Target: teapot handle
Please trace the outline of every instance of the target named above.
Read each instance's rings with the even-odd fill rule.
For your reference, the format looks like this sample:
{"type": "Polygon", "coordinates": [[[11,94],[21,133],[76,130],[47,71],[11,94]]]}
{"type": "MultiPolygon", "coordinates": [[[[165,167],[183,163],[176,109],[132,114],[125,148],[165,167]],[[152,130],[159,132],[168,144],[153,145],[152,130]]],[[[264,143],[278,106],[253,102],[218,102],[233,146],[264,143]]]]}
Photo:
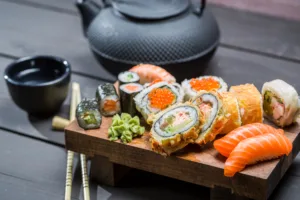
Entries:
{"type": "Polygon", "coordinates": [[[195,5],[194,8],[195,6],[194,10],[194,13],[198,15],[199,16],[201,16],[206,6],[206,0],[201,0],[201,4],[200,2],[201,6],[200,4],[199,7],[195,5]]]}

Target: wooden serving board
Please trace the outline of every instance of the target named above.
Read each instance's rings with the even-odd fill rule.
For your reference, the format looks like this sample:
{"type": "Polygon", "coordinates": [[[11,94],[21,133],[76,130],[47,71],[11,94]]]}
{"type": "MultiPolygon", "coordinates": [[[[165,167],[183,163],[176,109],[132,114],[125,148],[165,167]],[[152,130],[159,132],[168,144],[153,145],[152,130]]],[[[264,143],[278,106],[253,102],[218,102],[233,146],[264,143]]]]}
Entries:
{"type": "Polygon", "coordinates": [[[146,132],[143,137],[134,139],[130,144],[124,144],[119,141],[114,142],[108,141],[108,129],[112,122],[111,118],[104,117],[100,129],[90,130],[86,131],[79,127],[75,120],[65,129],[66,149],[98,158],[91,162],[98,163],[92,173],[96,173],[100,181],[113,185],[118,173],[122,173],[118,167],[125,166],[142,170],[158,174],[196,184],[212,188],[229,188],[234,194],[255,199],[267,199],[270,195],[293,161],[299,151],[300,143],[300,139],[299,135],[300,129],[300,120],[295,124],[285,130],[285,134],[293,144],[293,152],[288,156],[284,156],[279,159],[264,162],[250,166],[241,172],[236,174],[233,178],[224,177],[224,163],[226,159],[222,156],[209,144],[203,147],[195,145],[190,145],[177,154],[168,157],[164,157],[152,151],[149,142],[149,132],[146,132]]]}

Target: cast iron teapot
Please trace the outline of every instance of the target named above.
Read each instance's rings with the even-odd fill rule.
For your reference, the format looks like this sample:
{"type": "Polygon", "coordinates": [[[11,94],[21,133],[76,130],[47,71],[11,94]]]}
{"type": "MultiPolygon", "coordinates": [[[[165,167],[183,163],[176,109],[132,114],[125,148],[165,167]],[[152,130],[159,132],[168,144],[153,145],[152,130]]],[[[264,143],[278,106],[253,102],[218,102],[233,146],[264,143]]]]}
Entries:
{"type": "Polygon", "coordinates": [[[187,0],[117,0],[103,1],[101,6],[91,0],[78,0],[76,4],[81,14],[84,34],[88,39],[92,51],[97,59],[107,71],[115,75],[130,68],[135,65],[142,63],[147,63],[162,66],[175,76],[179,81],[185,78],[194,77],[201,74],[207,63],[213,55],[218,45],[220,36],[219,28],[215,19],[211,12],[205,6],[207,1],[203,0],[198,2],[187,0]]]}

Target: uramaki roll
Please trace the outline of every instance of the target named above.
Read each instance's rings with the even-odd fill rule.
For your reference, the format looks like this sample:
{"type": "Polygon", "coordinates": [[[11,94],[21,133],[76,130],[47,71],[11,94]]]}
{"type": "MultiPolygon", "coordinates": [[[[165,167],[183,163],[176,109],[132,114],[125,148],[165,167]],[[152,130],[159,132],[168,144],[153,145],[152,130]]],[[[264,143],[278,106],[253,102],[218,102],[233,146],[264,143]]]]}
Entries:
{"type": "Polygon", "coordinates": [[[283,81],[278,79],[265,83],[262,88],[263,104],[264,115],[269,119],[279,126],[282,127],[290,125],[294,120],[296,114],[298,110],[298,94],[294,87],[283,81]]]}
{"type": "Polygon", "coordinates": [[[137,109],[142,115],[147,122],[147,123],[151,124],[153,120],[152,119],[153,114],[155,114],[169,107],[170,106],[183,101],[183,97],[173,85],[166,82],[158,82],[144,89],[134,97],[135,104],[137,109]]]}
{"type": "Polygon", "coordinates": [[[218,92],[210,91],[200,91],[192,101],[193,104],[197,106],[200,110],[203,116],[202,120],[201,118],[199,119],[204,121],[199,135],[195,142],[196,143],[200,145],[205,144],[215,139],[216,135],[218,135],[222,130],[227,121],[227,120],[224,115],[223,105],[222,101],[222,97],[218,92]]]}
{"type": "Polygon", "coordinates": [[[242,123],[240,113],[237,99],[232,93],[228,92],[224,92],[222,93],[221,93],[223,100],[223,104],[224,114],[228,121],[227,122],[224,126],[223,131],[222,129],[221,134],[226,134],[237,128],[241,126],[242,123]]]}
{"type": "Polygon", "coordinates": [[[246,84],[242,85],[232,86],[229,91],[230,92],[235,95],[238,101],[239,107],[242,123],[242,125],[259,122],[262,124],[263,120],[262,97],[260,93],[257,89],[253,84],[246,84]]]}
{"type": "Polygon", "coordinates": [[[199,118],[202,118],[200,110],[194,105],[188,102],[186,103],[180,103],[172,106],[161,112],[156,115],[151,131],[151,142],[153,151],[163,155],[168,155],[179,150],[183,148],[190,143],[193,143],[198,136],[200,128],[200,123],[199,118]]]}

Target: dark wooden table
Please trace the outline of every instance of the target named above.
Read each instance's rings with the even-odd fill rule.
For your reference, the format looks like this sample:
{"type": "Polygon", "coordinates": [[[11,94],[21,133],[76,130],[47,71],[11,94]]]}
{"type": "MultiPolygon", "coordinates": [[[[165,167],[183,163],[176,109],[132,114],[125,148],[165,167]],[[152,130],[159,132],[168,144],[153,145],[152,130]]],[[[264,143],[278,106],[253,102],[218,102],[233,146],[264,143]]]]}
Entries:
{"type": "MultiPolygon", "coordinates": [[[[96,86],[105,81],[112,82],[116,79],[98,65],[92,55],[82,34],[80,19],[74,6],[72,0],[0,0],[0,37],[0,71],[2,75],[6,66],[15,59],[24,56],[43,54],[57,55],[65,58],[71,62],[73,71],[71,79],[80,83],[83,97],[93,97],[96,86]]],[[[230,85],[248,82],[254,83],[259,89],[265,81],[277,78],[283,79],[294,85],[296,89],[300,92],[300,22],[281,19],[210,5],[210,8],[216,16],[222,32],[221,45],[205,74],[222,76],[230,85]]],[[[66,152],[64,148],[64,133],[51,131],[51,119],[38,119],[31,117],[14,105],[10,98],[3,79],[1,77],[0,93],[0,200],[24,200],[63,199],[65,183],[66,152]]],[[[206,188],[135,170],[128,174],[117,188],[98,186],[91,181],[91,200],[102,199],[209,199],[209,190],[206,188]]],[[[300,180],[300,154],[269,199],[276,200],[282,199],[291,200],[299,199],[300,180]]],[[[80,168],[76,158],[76,164],[74,168],[74,178],[72,194],[73,199],[82,199],[82,190],[80,168]]],[[[70,98],[68,97],[59,115],[67,118],[70,98]]]]}

